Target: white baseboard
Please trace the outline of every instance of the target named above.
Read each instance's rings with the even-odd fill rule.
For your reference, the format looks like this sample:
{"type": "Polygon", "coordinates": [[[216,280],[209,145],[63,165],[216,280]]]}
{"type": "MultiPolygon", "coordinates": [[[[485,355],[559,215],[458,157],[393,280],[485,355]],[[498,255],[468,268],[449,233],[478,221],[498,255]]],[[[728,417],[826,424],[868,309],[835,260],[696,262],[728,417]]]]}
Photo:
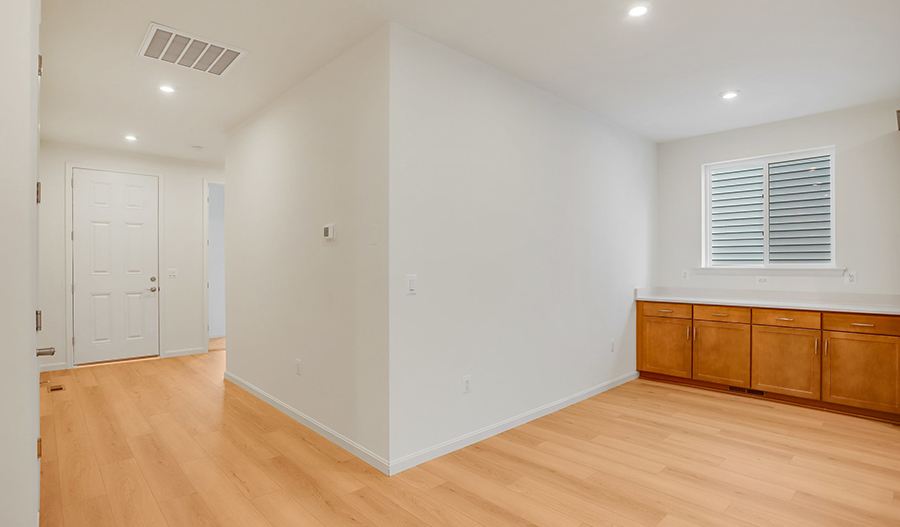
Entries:
{"type": "Polygon", "coordinates": [[[390,462],[283,402],[250,383],[226,371],[224,376],[228,380],[240,386],[257,397],[363,460],[387,475],[394,475],[420,464],[460,449],[549,414],[638,378],[639,374],[635,371],[587,389],[572,395],[489,426],[390,462]]]}
{"type": "Polygon", "coordinates": [[[201,348],[189,348],[177,350],[165,351],[160,354],[160,358],[167,358],[188,355],[199,354],[208,352],[207,348],[199,347],[201,348]]]}
{"type": "Polygon", "coordinates": [[[39,368],[40,372],[45,372],[61,370],[67,369],[67,362],[56,362],[54,363],[41,364],[39,368]]]}
{"type": "Polygon", "coordinates": [[[344,449],[386,474],[390,476],[390,465],[387,460],[355,442],[278,399],[252,384],[225,370],[224,378],[236,384],[270,405],[344,449]]]}
{"type": "Polygon", "coordinates": [[[404,457],[390,462],[390,475],[397,474],[415,466],[478,442],[559,410],[566,407],[638,378],[639,374],[635,371],[587,389],[580,392],[500,422],[404,457]]]}

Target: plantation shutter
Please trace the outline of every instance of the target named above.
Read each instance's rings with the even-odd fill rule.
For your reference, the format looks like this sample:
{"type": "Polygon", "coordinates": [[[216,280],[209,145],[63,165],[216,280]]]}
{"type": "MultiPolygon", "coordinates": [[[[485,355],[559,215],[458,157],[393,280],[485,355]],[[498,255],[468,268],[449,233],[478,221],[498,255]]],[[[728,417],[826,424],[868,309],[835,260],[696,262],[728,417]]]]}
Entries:
{"type": "Polygon", "coordinates": [[[759,165],[718,170],[711,171],[711,259],[713,265],[763,265],[764,258],[764,165],[759,165]]]}
{"type": "Polygon", "coordinates": [[[831,155],[822,156],[768,164],[769,196],[769,261],[774,264],[828,264],[831,260],[831,214],[831,155]]]}

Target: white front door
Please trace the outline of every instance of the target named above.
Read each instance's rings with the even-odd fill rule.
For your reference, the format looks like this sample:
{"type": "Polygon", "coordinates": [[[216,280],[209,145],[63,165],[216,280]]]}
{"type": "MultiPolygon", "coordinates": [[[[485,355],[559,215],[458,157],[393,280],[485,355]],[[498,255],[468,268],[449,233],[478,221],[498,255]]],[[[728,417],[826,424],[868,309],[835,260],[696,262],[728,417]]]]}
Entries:
{"type": "Polygon", "coordinates": [[[73,251],[74,360],[78,364],[159,355],[159,342],[158,205],[158,177],[81,169],[75,168],[73,172],[73,251]]]}

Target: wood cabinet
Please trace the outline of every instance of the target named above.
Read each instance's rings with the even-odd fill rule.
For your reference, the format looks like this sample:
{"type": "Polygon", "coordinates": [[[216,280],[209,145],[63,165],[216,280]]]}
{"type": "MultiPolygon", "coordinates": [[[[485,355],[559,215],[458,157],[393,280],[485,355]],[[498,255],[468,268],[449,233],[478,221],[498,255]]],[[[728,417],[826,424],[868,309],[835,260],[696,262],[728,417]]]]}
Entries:
{"type": "Polygon", "coordinates": [[[641,352],[639,368],[644,371],[685,378],[691,378],[692,345],[691,336],[691,319],[682,319],[644,316],[639,337],[641,352]]]}
{"type": "Polygon", "coordinates": [[[751,389],[772,392],[804,398],[818,400],[821,394],[821,332],[817,330],[754,326],[752,334],[752,360],[751,389]]]}
{"type": "Polygon", "coordinates": [[[823,336],[825,340],[823,356],[822,400],[829,402],[873,410],[896,413],[900,411],[900,337],[837,332],[825,332],[823,336]]]}
{"type": "Polygon", "coordinates": [[[702,321],[694,321],[693,359],[692,374],[693,379],[740,387],[749,388],[751,379],[751,325],[702,321]]]}
{"type": "Polygon", "coordinates": [[[696,386],[736,391],[752,390],[752,395],[900,423],[900,316],[853,313],[838,313],[801,310],[638,301],[637,368],[647,378],[673,381],[696,386]]]}

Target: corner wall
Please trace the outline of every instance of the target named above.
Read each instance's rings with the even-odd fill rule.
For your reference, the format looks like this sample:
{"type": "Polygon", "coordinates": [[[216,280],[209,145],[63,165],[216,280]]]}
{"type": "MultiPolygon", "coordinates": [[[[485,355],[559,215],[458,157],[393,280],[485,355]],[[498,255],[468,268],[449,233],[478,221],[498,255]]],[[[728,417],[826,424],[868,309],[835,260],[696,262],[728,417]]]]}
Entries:
{"type": "Polygon", "coordinates": [[[900,192],[900,140],[896,112],[900,107],[899,100],[890,101],[659,144],[658,177],[659,186],[658,229],[659,239],[654,276],[654,286],[676,287],[751,289],[763,287],[773,290],[892,294],[900,294],[900,236],[896,233],[900,223],[900,208],[896,205],[900,192]],[[858,272],[858,285],[846,286],[842,277],[800,276],[770,276],[768,286],[756,286],[753,274],[741,276],[706,275],[694,274],[693,269],[701,266],[702,164],[825,146],[835,145],[835,182],[836,260],[839,267],[858,272]],[[681,281],[681,269],[692,269],[692,275],[688,281],[681,281]]]}
{"type": "Polygon", "coordinates": [[[390,399],[391,473],[401,470],[533,419],[634,377],[636,352],[633,288],[650,285],[655,207],[655,144],[514,77],[394,24],[391,28],[390,245],[390,399]],[[418,295],[405,295],[407,274],[418,275],[418,295]],[[472,375],[471,393],[462,395],[462,375],[472,375]]]}
{"type": "Polygon", "coordinates": [[[388,461],[388,139],[388,30],[383,28],[300,83],[229,134],[226,167],[226,235],[228,330],[227,378],[385,471],[388,461]],[[323,225],[336,223],[334,241],[323,240],[323,225]],[[302,376],[297,375],[297,360],[301,360],[302,376]]]}
{"type": "Polygon", "coordinates": [[[160,270],[160,286],[165,287],[164,304],[160,305],[161,326],[160,357],[205,352],[208,348],[204,327],[205,288],[203,266],[203,179],[221,183],[224,179],[224,168],[210,164],[61,143],[42,141],[40,155],[40,179],[42,183],[42,202],[39,213],[40,281],[40,308],[43,314],[43,330],[39,335],[40,347],[56,347],[56,356],[40,358],[43,371],[65,368],[67,341],[66,302],[69,294],[66,289],[66,163],[72,163],[86,167],[163,176],[164,194],[164,210],[160,226],[165,245],[160,248],[165,259],[160,270]],[[167,268],[177,268],[178,278],[167,278],[167,268]]]}

